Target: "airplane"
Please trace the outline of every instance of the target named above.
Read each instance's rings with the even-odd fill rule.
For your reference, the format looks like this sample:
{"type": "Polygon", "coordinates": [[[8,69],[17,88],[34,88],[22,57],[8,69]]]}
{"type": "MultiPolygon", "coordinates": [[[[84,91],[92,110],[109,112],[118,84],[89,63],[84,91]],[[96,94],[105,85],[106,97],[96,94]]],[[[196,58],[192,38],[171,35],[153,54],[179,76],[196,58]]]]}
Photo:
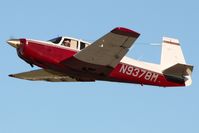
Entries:
{"type": "Polygon", "coordinates": [[[178,39],[163,37],[161,57],[160,64],[151,63],[133,59],[125,56],[129,49],[140,35],[138,32],[122,27],[116,27],[102,37],[92,43],[87,42],[76,38],[61,36],[47,41],[43,41],[24,38],[16,39],[10,39],[6,42],[15,48],[19,57],[32,66],[36,65],[37,66],[43,68],[36,70],[15,74],[8,75],[11,77],[28,80],[38,81],[61,82],[93,82],[97,80],[102,81],[108,81],[124,83],[130,83],[144,85],[148,85],[164,87],[169,87],[188,86],[192,84],[192,79],[191,77],[194,66],[186,64],[181,48],[180,44],[178,39]]]}

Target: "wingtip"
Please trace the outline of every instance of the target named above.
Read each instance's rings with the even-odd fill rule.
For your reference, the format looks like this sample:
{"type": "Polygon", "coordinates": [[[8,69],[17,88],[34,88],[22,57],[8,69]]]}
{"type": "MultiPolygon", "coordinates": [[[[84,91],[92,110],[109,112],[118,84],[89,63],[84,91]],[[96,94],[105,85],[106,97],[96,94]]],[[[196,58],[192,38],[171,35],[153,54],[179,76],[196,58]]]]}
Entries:
{"type": "Polygon", "coordinates": [[[11,74],[7,76],[11,77],[15,77],[15,75],[13,74],[11,74]]]}
{"type": "Polygon", "coordinates": [[[138,38],[140,35],[141,34],[137,32],[127,28],[121,27],[117,27],[115,28],[114,28],[111,32],[116,34],[128,36],[138,38]]]}

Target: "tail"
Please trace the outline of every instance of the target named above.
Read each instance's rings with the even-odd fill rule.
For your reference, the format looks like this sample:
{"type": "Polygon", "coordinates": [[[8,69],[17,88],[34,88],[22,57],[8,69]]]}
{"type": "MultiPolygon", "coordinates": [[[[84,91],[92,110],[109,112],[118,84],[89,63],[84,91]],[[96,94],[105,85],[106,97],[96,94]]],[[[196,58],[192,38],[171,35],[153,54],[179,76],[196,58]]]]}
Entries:
{"type": "Polygon", "coordinates": [[[185,60],[183,54],[182,50],[180,46],[179,40],[166,37],[163,37],[162,49],[161,60],[161,65],[163,72],[164,75],[172,77],[176,79],[182,80],[184,81],[186,86],[191,85],[192,81],[191,76],[193,70],[193,66],[191,65],[187,65],[185,60]]]}

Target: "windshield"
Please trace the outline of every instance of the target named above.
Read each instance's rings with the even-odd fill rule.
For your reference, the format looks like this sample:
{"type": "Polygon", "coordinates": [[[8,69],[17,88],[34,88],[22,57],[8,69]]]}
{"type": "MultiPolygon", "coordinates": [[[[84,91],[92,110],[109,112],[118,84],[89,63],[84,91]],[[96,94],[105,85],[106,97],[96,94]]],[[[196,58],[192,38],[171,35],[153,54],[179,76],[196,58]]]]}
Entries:
{"type": "Polygon", "coordinates": [[[49,40],[51,42],[57,44],[61,41],[62,37],[59,37],[49,40]]]}

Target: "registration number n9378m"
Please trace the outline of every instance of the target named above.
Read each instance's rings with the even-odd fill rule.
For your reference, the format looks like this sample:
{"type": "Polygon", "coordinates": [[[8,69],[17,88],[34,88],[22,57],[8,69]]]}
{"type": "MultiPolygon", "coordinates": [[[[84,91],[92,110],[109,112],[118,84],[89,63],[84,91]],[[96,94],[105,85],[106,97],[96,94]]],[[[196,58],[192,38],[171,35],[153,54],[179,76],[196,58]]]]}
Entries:
{"type": "Polygon", "coordinates": [[[119,72],[124,74],[138,78],[144,78],[146,80],[153,81],[151,82],[156,82],[158,78],[159,75],[156,73],[149,71],[147,71],[147,70],[135,67],[123,64],[122,65],[119,71],[119,72]]]}

